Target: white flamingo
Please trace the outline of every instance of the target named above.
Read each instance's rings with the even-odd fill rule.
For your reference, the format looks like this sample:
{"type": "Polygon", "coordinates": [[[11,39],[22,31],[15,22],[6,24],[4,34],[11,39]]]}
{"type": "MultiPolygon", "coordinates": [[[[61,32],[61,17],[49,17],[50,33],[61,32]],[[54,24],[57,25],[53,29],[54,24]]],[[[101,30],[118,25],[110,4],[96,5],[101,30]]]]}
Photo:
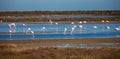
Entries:
{"type": "Polygon", "coordinates": [[[117,33],[116,34],[117,34],[117,36],[119,36],[119,34],[117,34],[117,33],[119,33],[120,30],[120,27],[115,28],[116,31],[117,31],[117,33]]]}
{"type": "Polygon", "coordinates": [[[100,22],[104,23],[106,21],[103,20],[100,22]]]}
{"type": "Polygon", "coordinates": [[[12,38],[12,32],[13,31],[9,30],[10,37],[10,41],[12,38]]]}
{"type": "Polygon", "coordinates": [[[31,30],[31,28],[28,28],[26,32],[26,34],[32,35],[33,40],[34,38],[34,31],[31,30]]]}
{"type": "Polygon", "coordinates": [[[32,37],[33,40],[34,38],[34,31],[29,32],[31,33],[32,37]]]}
{"type": "Polygon", "coordinates": [[[75,25],[72,27],[76,28],[78,26],[75,25]]]}
{"type": "Polygon", "coordinates": [[[25,32],[25,30],[26,24],[22,24],[23,28],[23,32],[25,32]]]}
{"type": "Polygon", "coordinates": [[[31,28],[28,28],[26,32],[26,34],[31,34],[31,30],[32,32],[31,28]]]}
{"type": "Polygon", "coordinates": [[[109,23],[108,19],[106,22],[109,23]]]}
{"type": "Polygon", "coordinates": [[[64,30],[64,35],[66,35],[67,29],[66,27],[64,30]]]}
{"type": "Polygon", "coordinates": [[[49,22],[52,26],[53,22],[50,18],[49,22]]]}
{"type": "Polygon", "coordinates": [[[71,31],[71,35],[74,33],[75,27],[72,27],[71,31]]]}
{"type": "Polygon", "coordinates": [[[45,32],[46,27],[42,27],[42,29],[41,29],[44,34],[45,32]]]}
{"type": "Polygon", "coordinates": [[[106,26],[106,29],[109,30],[110,30],[110,26],[106,26]]]}
{"type": "Polygon", "coordinates": [[[15,33],[16,26],[15,23],[11,23],[7,25],[9,26],[12,33],[15,33]]]}
{"type": "Polygon", "coordinates": [[[80,31],[81,33],[83,26],[82,25],[79,25],[80,31]]]}
{"type": "Polygon", "coordinates": [[[58,30],[58,23],[57,22],[55,23],[57,27],[56,28],[56,33],[58,30]]]}
{"type": "Polygon", "coordinates": [[[96,34],[97,27],[98,26],[93,26],[93,27],[95,31],[96,34]]]}
{"type": "Polygon", "coordinates": [[[88,23],[85,21],[83,21],[83,23],[88,23]]]}
{"type": "Polygon", "coordinates": [[[72,26],[74,23],[75,22],[71,22],[72,26]]]}
{"type": "Polygon", "coordinates": [[[2,19],[0,22],[1,23],[2,23],[2,19]]]}
{"type": "Polygon", "coordinates": [[[82,21],[78,22],[81,24],[82,24],[82,21]]]}

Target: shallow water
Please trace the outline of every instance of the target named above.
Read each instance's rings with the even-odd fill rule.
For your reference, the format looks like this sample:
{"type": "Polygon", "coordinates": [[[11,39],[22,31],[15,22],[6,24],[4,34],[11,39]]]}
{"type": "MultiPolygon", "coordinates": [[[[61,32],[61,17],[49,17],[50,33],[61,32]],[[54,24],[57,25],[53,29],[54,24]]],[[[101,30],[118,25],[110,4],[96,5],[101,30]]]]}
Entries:
{"type": "Polygon", "coordinates": [[[56,46],[54,47],[63,48],[101,48],[105,47],[112,48],[116,48],[120,49],[120,46],[117,46],[117,44],[120,44],[120,43],[98,43],[96,44],[64,44],[56,46]]]}
{"type": "Polygon", "coordinates": [[[18,17],[14,16],[9,16],[7,17],[3,16],[5,17],[0,17],[0,18],[4,18],[15,19],[19,20],[25,18],[41,18],[39,19],[44,18],[55,19],[68,18],[109,18],[118,17],[116,16],[86,16],[74,15],[53,15],[49,16],[48,15],[44,16],[16,16],[18,17]]]}
{"type": "MultiPolygon", "coordinates": [[[[22,23],[18,22],[20,23],[15,23],[16,25],[16,33],[15,33],[11,35],[11,39],[17,40],[21,40],[21,39],[25,40],[32,39],[72,39],[79,38],[77,39],[82,38],[111,38],[120,37],[120,31],[116,31],[115,28],[120,26],[120,24],[118,23],[114,24],[116,23],[109,24],[111,23],[107,24],[99,24],[101,23],[97,24],[90,23],[86,24],[81,24],[77,23],[73,24],[69,23],[59,23],[58,25],[54,24],[46,23],[24,23],[25,24],[27,25],[24,27],[21,25],[24,24],[22,23]],[[34,36],[36,37],[32,38],[34,37],[30,34],[25,34],[27,33],[23,32],[23,28],[26,32],[28,28],[32,28],[30,29],[33,30],[35,32],[34,36]],[[72,29],[70,28],[74,27],[75,26],[77,27],[75,28],[73,33],[71,34],[72,29]],[[64,33],[64,29],[67,28],[67,30],[65,34],[64,33]],[[97,26],[97,29],[94,29],[93,26],[97,26]],[[81,25],[83,26],[81,30],[79,26],[81,25]],[[109,26],[110,28],[111,29],[107,29],[106,26],[109,26]],[[43,32],[42,28],[45,27],[45,29],[43,32]]],[[[9,30],[10,29],[8,25],[10,23],[1,23],[0,26],[0,40],[8,40],[10,39],[9,30]]]]}

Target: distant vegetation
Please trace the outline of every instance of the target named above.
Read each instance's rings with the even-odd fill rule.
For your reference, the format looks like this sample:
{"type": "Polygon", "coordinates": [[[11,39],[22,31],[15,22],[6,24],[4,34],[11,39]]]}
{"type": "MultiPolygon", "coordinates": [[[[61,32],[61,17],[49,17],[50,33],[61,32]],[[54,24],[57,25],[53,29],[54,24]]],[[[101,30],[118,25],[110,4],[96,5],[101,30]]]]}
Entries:
{"type": "Polygon", "coordinates": [[[94,11],[90,10],[92,11],[0,11],[0,16],[19,16],[32,15],[112,15],[112,16],[114,15],[117,16],[115,15],[120,16],[120,10],[105,10],[101,11],[101,10],[94,11]]]}
{"type": "Polygon", "coordinates": [[[67,22],[65,21],[69,22],[74,21],[74,22],[83,21],[99,21],[103,20],[116,21],[120,21],[120,10],[108,10],[100,11],[102,10],[99,10],[95,11],[0,11],[0,20],[2,20],[4,22],[48,22],[50,19],[48,18],[46,17],[53,15],[59,15],[57,16],[62,15],[69,15],[67,16],[71,15],[75,15],[86,16],[116,16],[118,17],[106,18],[67,18],[55,19],[51,19],[52,20],[55,22],[67,22]],[[33,18],[35,17],[31,18],[24,18],[26,16],[30,17],[35,16],[46,16],[43,18],[33,18]],[[17,18],[10,18],[11,16],[13,17],[13,16],[17,18]],[[23,18],[19,18],[19,17],[23,17],[23,18]],[[19,19],[17,19],[18,16],[19,19]]]}

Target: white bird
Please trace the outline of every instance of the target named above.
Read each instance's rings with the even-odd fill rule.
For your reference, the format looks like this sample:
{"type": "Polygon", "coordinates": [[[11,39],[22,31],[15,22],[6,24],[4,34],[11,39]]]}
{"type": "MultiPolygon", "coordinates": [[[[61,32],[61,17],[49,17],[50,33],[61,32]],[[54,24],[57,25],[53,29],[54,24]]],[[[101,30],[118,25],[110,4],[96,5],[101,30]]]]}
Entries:
{"type": "Polygon", "coordinates": [[[73,26],[71,30],[71,35],[72,35],[75,29],[73,26]]]}
{"type": "Polygon", "coordinates": [[[104,20],[100,21],[104,23],[105,21],[104,20]]]}
{"type": "Polygon", "coordinates": [[[34,38],[34,31],[29,32],[31,33],[33,40],[34,38]]]}
{"type": "Polygon", "coordinates": [[[31,30],[32,32],[31,28],[28,28],[26,32],[26,34],[31,34],[31,30]]]}
{"type": "Polygon", "coordinates": [[[76,28],[78,26],[75,25],[72,27],[76,28]]]}
{"type": "Polygon", "coordinates": [[[80,25],[78,26],[81,28],[84,26],[80,25]]]}
{"type": "Polygon", "coordinates": [[[51,21],[50,19],[49,22],[52,26],[53,22],[52,19],[51,21]]]}
{"type": "MultiPolygon", "coordinates": [[[[56,33],[58,30],[58,26],[56,28],[56,33]]],[[[54,24],[58,25],[58,23],[57,22],[54,24]]]]}
{"type": "Polygon", "coordinates": [[[83,23],[88,23],[85,21],[83,21],[83,23]]]}
{"type": "Polygon", "coordinates": [[[116,31],[120,31],[120,28],[115,28],[116,31]]]}
{"type": "Polygon", "coordinates": [[[26,24],[22,24],[23,28],[23,32],[25,32],[25,28],[26,24]]]}
{"type": "Polygon", "coordinates": [[[15,23],[11,23],[7,25],[9,26],[12,33],[15,33],[16,26],[15,23]]]}
{"type": "Polygon", "coordinates": [[[57,21],[55,24],[58,25],[57,21]]]}
{"type": "Polygon", "coordinates": [[[93,26],[94,29],[97,29],[97,26],[93,26]]]}
{"type": "Polygon", "coordinates": [[[2,20],[0,20],[0,23],[2,23],[2,20]]]}
{"type": "Polygon", "coordinates": [[[41,29],[44,34],[46,27],[42,27],[42,29],[41,29]]]}
{"type": "Polygon", "coordinates": [[[95,34],[96,32],[97,26],[93,26],[94,30],[95,28],[95,34]]]}
{"type": "Polygon", "coordinates": [[[109,23],[108,19],[106,22],[109,23]]]}
{"type": "Polygon", "coordinates": [[[74,23],[75,22],[71,22],[72,26],[74,23]]]}
{"type": "Polygon", "coordinates": [[[110,26],[105,26],[107,27],[105,28],[109,30],[110,28],[110,26]]]}
{"type": "Polygon", "coordinates": [[[22,24],[22,26],[26,26],[26,24],[22,24]]]}
{"type": "Polygon", "coordinates": [[[64,30],[64,35],[66,35],[67,29],[66,27],[64,30]]]}
{"type": "Polygon", "coordinates": [[[78,22],[81,24],[82,24],[82,21],[78,22]]]}
{"type": "Polygon", "coordinates": [[[9,29],[10,39],[10,41],[12,37],[11,34],[12,36],[12,31],[10,30],[9,29]]]}
{"type": "Polygon", "coordinates": [[[81,25],[79,25],[80,31],[82,31],[83,26],[81,25]]]}

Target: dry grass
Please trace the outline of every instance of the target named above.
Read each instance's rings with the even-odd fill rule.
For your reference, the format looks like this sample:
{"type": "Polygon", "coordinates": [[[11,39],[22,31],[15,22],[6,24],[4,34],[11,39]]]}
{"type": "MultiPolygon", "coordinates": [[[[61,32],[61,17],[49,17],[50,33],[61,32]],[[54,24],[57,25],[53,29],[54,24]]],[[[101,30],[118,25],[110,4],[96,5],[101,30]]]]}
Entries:
{"type": "Polygon", "coordinates": [[[42,48],[42,47],[37,49],[26,47],[20,47],[13,44],[8,44],[10,45],[6,44],[8,45],[1,45],[0,48],[0,59],[120,59],[120,49],[110,48],[98,48],[100,49],[96,48],[91,49],[81,48],[56,48],[50,47],[42,48]]]}
{"type": "MultiPolygon", "coordinates": [[[[57,48],[51,47],[55,45],[68,44],[89,44],[94,43],[92,44],[103,43],[107,43],[112,42],[119,43],[120,41],[120,39],[118,38],[103,38],[101,39],[79,39],[63,40],[1,40],[0,43],[0,59],[120,59],[120,49],[110,48],[105,47],[103,48],[98,48],[100,49],[96,48],[91,49],[83,48],[57,48]],[[47,47],[41,47],[43,46],[49,46],[47,47]],[[41,48],[36,48],[36,47],[40,47],[41,48]]],[[[116,45],[119,46],[119,44],[116,45]]]]}

